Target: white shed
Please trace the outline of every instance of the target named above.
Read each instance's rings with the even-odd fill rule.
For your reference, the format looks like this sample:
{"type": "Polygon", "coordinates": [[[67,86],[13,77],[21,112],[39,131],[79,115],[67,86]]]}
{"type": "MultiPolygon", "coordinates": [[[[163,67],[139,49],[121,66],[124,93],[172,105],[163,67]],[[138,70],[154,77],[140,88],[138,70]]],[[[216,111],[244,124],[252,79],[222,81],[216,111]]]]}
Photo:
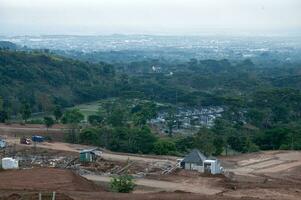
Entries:
{"type": "Polygon", "coordinates": [[[2,168],[5,169],[18,169],[19,167],[18,161],[12,158],[3,158],[2,161],[2,168]]]}
{"type": "Polygon", "coordinates": [[[216,159],[212,160],[205,160],[204,163],[204,171],[205,173],[218,174],[222,173],[222,169],[220,165],[220,161],[216,159]]]}

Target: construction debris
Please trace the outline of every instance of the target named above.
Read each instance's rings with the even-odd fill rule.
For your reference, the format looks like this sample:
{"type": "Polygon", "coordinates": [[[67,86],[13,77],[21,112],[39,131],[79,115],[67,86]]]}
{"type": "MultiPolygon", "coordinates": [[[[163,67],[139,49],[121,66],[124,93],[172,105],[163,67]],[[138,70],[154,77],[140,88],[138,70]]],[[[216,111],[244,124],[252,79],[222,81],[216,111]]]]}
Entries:
{"type": "MultiPolygon", "coordinates": [[[[143,177],[149,174],[169,174],[177,168],[175,162],[167,160],[149,162],[126,160],[128,161],[119,161],[105,160],[102,156],[102,152],[97,148],[92,149],[80,150],[80,153],[59,151],[35,147],[31,147],[19,145],[11,145],[0,151],[0,157],[12,157],[19,161],[19,167],[23,169],[25,168],[44,167],[67,169],[71,169],[76,173],[82,175],[88,174],[105,175],[123,174],[128,173],[136,177],[143,177]]],[[[25,141],[29,138],[25,137],[21,140],[25,141]]]]}

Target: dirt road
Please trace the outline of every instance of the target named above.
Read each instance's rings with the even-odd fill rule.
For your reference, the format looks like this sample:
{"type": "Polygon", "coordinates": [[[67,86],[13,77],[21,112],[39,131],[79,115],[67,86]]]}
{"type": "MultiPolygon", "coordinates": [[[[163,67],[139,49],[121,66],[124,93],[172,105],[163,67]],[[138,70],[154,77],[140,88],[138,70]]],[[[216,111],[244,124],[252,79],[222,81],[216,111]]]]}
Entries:
{"type": "MultiPolygon", "coordinates": [[[[144,186],[159,189],[163,191],[171,192],[176,191],[182,191],[201,194],[209,195],[213,195],[222,192],[222,188],[212,187],[211,188],[210,180],[206,179],[203,179],[202,183],[195,184],[187,182],[181,182],[181,183],[165,181],[149,179],[142,178],[144,179],[135,179],[135,183],[139,186],[144,186]]],[[[106,176],[92,175],[84,175],[82,176],[86,178],[89,180],[96,182],[110,182],[111,178],[111,177],[106,176]]]]}
{"type": "MultiPolygon", "coordinates": [[[[238,156],[237,159],[238,159],[234,167],[226,170],[242,175],[259,175],[266,174],[264,175],[275,173],[280,173],[295,167],[301,166],[301,151],[265,151],[267,152],[262,152],[258,154],[252,154],[252,156],[247,159],[247,155],[238,156]],[[245,157],[245,159],[242,158],[245,157]]],[[[233,161],[235,161],[235,157],[232,157],[233,161]]]]}
{"type": "MultiPolygon", "coordinates": [[[[126,160],[145,162],[167,162],[167,161],[173,164],[176,164],[176,159],[178,158],[169,156],[165,157],[153,156],[149,156],[145,155],[141,156],[130,154],[110,152],[108,151],[103,151],[102,156],[105,160],[120,161],[128,161],[126,160]]],[[[60,142],[54,142],[50,143],[44,142],[42,143],[38,143],[37,142],[36,147],[63,151],[78,152],[83,149],[89,149],[96,148],[93,146],[82,145],[76,144],[72,144],[60,142]]],[[[19,143],[19,139],[17,138],[8,137],[7,136],[6,141],[11,144],[15,144],[20,145],[19,143]]],[[[29,146],[33,146],[33,143],[32,145],[29,146]]]]}

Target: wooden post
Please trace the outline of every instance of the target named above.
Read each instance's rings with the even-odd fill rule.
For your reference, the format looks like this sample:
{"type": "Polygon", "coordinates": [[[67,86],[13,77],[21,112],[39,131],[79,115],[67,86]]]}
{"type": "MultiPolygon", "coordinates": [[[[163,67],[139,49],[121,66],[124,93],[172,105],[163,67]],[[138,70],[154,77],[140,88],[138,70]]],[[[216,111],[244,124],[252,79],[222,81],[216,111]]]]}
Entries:
{"type": "Polygon", "coordinates": [[[54,191],[52,194],[52,200],[55,200],[56,196],[56,192],[54,191]]]}
{"type": "Polygon", "coordinates": [[[34,142],[34,153],[36,156],[36,150],[37,146],[36,148],[37,145],[35,140],[34,142]]]}

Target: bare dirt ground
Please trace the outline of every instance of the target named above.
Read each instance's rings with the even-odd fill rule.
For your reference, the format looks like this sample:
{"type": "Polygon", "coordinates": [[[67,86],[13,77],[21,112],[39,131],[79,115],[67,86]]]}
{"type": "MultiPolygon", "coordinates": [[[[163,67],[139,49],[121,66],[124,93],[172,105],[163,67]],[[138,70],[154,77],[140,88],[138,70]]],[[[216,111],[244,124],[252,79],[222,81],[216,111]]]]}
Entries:
{"type": "MultiPolygon", "coordinates": [[[[38,199],[38,193],[43,194],[43,199],[51,199],[52,192],[54,191],[58,194],[56,199],[63,200],[90,200],[102,199],[100,200],[123,199],[139,199],[143,200],[148,199],[168,199],[172,200],[177,199],[183,199],[194,200],[201,199],[205,200],[222,199],[224,200],[235,199],[239,198],[226,198],[219,196],[205,195],[177,192],[169,193],[171,192],[140,194],[122,194],[107,192],[101,187],[82,177],[73,173],[72,171],[68,170],[49,168],[35,168],[33,169],[13,170],[0,172],[0,200],[25,199],[38,199]]],[[[162,184],[159,180],[157,184],[162,184]]],[[[175,186],[173,184],[169,187],[175,186]]],[[[166,184],[171,184],[167,182],[166,184]]]]}
{"type": "MultiPolygon", "coordinates": [[[[0,172],[0,180],[5,180],[0,183],[0,200],[25,199],[38,199],[38,193],[42,194],[44,199],[51,199],[51,195],[53,191],[56,191],[58,200],[94,200],[98,199],[105,200],[122,199],[145,200],[150,199],[155,200],[159,199],[176,200],[184,199],[193,200],[222,200],[239,199],[241,198],[225,197],[214,195],[204,195],[179,192],[160,192],[144,194],[125,194],[113,193],[104,191],[102,187],[98,186],[92,182],[85,179],[75,174],[69,170],[43,168],[35,169],[14,170],[10,171],[0,172]]],[[[243,198],[246,199],[253,199],[251,198],[243,198]]]]}
{"type": "Polygon", "coordinates": [[[10,190],[12,189],[17,190],[37,190],[42,191],[46,190],[55,191],[85,191],[89,192],[96,191],[104,191],[99,187],[98,187],[92,182],[73,173],[73,171],[54,168],[33,168],[35,169],[12,170],[8,171],[4,171],[0,173],[0,180],[6,180],[4,181],[0,181],[0,190],[10,190]]]}
{"type": "Polygon", "coordinates": [[[285,199],[290,200],[300,199],[301,189],[301,151],[265,151],[267,152],[262,152],[250,154],[245,154],[238,156],[228,157],[221,160],[229,167],[225,169],[230,178],[227,182],[230,187],[234,188],[234,190],[230,190],[223,192],[223,196],[229,196],[238,197],[249,196],[266,199],[285,199]]]}
{"type": "MultiPolygon", "coordinates": [[[[66,199],[100,199],[206,199],[240,199],[299,200],[301,192],[301,151],[268,151],[263,152],[244,154],[235,156],[221,157],[222,165],[225,169],[225,176],[208,176],[200,174],[196,172],[188,172],[184,170],[178,170],[171,174],[163,175],[160,173],[149,173],[145,176],[135,179],[138,186],[133,194],[119,194],[104,192],[101,186],[100,191],[80,192],[76,191],[75,186],[70,186],[74,191],[62,190],[61,194],[66,195],[66,199]]],[[[40,190],[44,190],[50,192],[55,189],[61,184],[64,189],[64,184],[68,185],[68,179],[72,176],[61,174],[60,176],[65,177],[67,181],[63,182],[61,178],[55,178],[57,182],[46,182],[45,179],[50,180],[52,176],[43,175],[35,176],[35,183],[28,182],[23,174],[16,174],[23,170],[17,170],[8,175],[0,173],[0,181],[9,179],[9,177],[24,177],[15,182],[7,182],[12,185],[6,185],[4,181],[2,186],[0,182],[0,197],[7,198],[15,192],[26,196],[31,191],[33,196],[40,190]],[[9,190],[8,186],[12,186],[13,191],[9,190]]],[[[102,162],[107,163],[105,167],[112,167],[117,164],[120,165],[133,161],[137,163],[136,167],[131,169],[134,174],[152,165],[157,164],[159,169],[167,162],[174,164],[176,161],[176,157],[167,157],[143,155],[128,154],[112,152],[104,150],[102,162]]],[[[56,154],[63,156],[76,156],[81,149],[94,148],[90,146],[69,144],[60,142],[55,142],[51,143],[39,143],[37,146],[39,152],[50,151],[51,155],[56,154]]],[[[107,174],[96,173],[98,174],[85,174],[84,177],[96,183],[108,184],[111,177],[107,174]]],[[[17,147],[16,152],[20,152],[19,147],[29,148],[33,146],[19,145],[19,139],[10,135],[4,136],[10,144],[17,147]]],[[[94,188],[94,186],[89,186],[89,189],[94,188]]],[[[0,130],[0,134],[4,135],[0,130]]],[[[35,174],[33,170],[31,174],[35,174]]]]}
{"type": "MultiPolygon", "coordinates": [[[[210,179],[198,178],[194,179],[190,179],[182,180],[181,182],[177,182],[160,180],[141,178],[139,178],[135,180],[136,185],[148,187],[155,189],[155,191],[168,191],[166,192],[182,191],[190,193],[203,194],[208,195],[212,195],[217,194],[223,191],[223,187],[217,188],[219,187],[211,187],[212,184],[210,179]]],[[[109,182],[111,178],[111,177],[102,176],[94,175],[86,175],[82,176],[84,177],[95,182],[109,182]]],[[[137,193],[144,193],[146,192],[142,190],[138,190],[137,193]]]]}

